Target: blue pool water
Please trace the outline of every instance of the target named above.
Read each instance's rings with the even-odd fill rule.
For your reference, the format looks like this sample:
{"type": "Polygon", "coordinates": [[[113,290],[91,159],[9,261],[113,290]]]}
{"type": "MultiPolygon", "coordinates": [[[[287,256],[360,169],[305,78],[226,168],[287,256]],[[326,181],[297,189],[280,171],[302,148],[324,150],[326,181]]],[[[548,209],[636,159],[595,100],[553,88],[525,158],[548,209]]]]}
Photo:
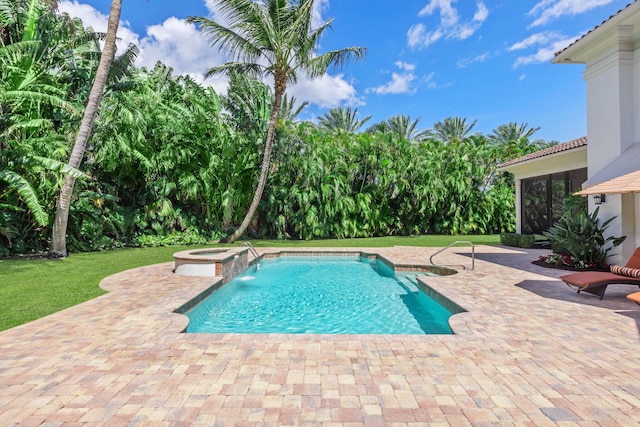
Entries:
{"type": "Polygon", "coordinates": [[[451,334],[447,319],[453,314],[417,288],[415,274],[397,275],[383,263],[356,257],[282,257],[263,260],[259,269],[251,268],[214,292],[186,313],[190,320],[187,332],[230,333],[341,334],[451,334]]]}

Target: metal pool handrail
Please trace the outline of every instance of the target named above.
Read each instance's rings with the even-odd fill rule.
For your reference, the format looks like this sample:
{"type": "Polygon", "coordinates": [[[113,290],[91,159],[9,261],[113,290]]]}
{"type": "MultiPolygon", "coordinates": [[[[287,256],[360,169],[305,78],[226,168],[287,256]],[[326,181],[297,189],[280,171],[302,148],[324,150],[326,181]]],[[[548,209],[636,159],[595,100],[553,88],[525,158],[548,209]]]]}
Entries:
{"type": "Polygon", "coordinates": [[[429,260],[432,266],[444,267],[447,266],[457,266],[461,267],[466,270],[468,268],[464,265],[460,264],[446,264],[438,265],[433,262],[433,258],[437,255],[457,244],[464,243],[469,244],[472,249],[472,254],[471,258],[472,258],[471,270],[474,270],[475,266],[475,245],[470,241],[455,241],[431,255],[429,260]]]}
{"type": "Polygon", "coordinates": [[[248,247],[250,252],[254,257],[256,261],[256,268],[257,270],[260,266],[260,261],[259,263],[260,256],[253,246],[250,242],[243,242],[242,245],[248,247]]]}

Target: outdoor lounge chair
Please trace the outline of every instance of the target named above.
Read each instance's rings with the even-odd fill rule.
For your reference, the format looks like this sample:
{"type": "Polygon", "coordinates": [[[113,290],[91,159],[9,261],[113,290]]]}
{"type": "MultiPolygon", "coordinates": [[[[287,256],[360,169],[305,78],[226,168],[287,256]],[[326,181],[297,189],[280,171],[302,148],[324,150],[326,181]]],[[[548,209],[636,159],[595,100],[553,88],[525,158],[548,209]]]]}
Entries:
{"type": "Polygon", "coordinates": [[[640,286],[640,248],[636,248],[630,259],[624,267],[612,265],[610,272],[587,271],[561,276],[560,279],[571,287],[577,288],[577,293],[584,292],[593,294],[603,299],[604,294],[608,285],[613,284],[627,284],[640,286]]]}

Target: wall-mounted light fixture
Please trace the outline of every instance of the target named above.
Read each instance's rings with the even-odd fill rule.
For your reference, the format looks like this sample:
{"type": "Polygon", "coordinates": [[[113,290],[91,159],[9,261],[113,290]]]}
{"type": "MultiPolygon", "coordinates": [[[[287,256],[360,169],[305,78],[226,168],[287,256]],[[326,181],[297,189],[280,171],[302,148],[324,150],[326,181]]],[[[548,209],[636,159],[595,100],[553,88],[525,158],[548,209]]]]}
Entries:
{"type": "Polygon", "coordinates": [[[593,196],[595,205],[600,205],[606,202],[606,195],[604,194],[598,194],[600,195],[595,195],[593,196]]]}

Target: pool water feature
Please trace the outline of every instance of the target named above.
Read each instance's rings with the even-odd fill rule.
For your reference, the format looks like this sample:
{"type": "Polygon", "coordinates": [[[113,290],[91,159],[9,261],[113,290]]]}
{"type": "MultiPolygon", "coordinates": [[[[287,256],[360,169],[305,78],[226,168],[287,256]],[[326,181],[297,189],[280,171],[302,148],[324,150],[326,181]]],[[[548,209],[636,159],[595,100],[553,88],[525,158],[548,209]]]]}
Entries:
{"type": "Polygon", "coordinates": [[[250,268],[214,292],[185,313],[190,320],[186,333],[274,333],[297,334],[452,334],[447,320],[453,313],[419,290],[415,273],[397,273],[379,260],[362,257],[328,256],[315,257],[303,256],[287,256],[262,260],[262,267],[258,270],[250,268]]]}
{"type": "Polygon", "coordinates": [[[174,273],[178,275],[187,276],[202,276],[207,277],[222,276],[225,282],[247,268],[250,263],[247,255],[249,248],[210,248],[206,249],[189,250],[178,252],[173,254],[174,262],[174,273]]]}

